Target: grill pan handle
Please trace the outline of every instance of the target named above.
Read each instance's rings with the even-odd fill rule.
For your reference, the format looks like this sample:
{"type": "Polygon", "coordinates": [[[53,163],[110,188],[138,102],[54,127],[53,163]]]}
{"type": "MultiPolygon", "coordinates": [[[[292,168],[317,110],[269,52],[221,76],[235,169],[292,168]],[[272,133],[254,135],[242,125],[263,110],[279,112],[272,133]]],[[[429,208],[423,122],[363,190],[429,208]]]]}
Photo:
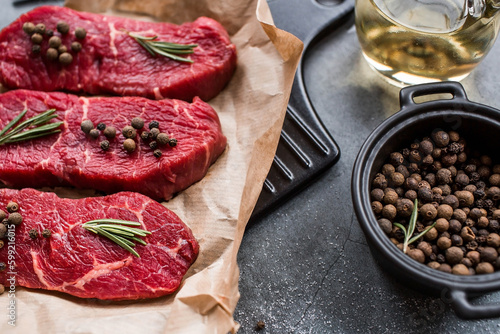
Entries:
{"type": "Polygon", "coordinates": [[[400,100],[400,105],[401,109],[413,106],[419,104],[414,101],[414,97],[419,97],[421,96],[445,93],[449,93],[453,96],[451,100],[461,100],[468,101],[466,93],[464,87],[460,83],[451,81],[449,82],[430,83],[425,84],[410,86],[401,89],[399,94],[400,100]]]}
{"type": "Polygon", "coordinates": [[[457,315],[462,318],[467,319],[479,319],[500,317],[500,304],[494,305],[495,304],[481,305],[472,305],[468,300],[466,292],[459,290],[451,290],[450,292],[451,304],[457,315]]]}

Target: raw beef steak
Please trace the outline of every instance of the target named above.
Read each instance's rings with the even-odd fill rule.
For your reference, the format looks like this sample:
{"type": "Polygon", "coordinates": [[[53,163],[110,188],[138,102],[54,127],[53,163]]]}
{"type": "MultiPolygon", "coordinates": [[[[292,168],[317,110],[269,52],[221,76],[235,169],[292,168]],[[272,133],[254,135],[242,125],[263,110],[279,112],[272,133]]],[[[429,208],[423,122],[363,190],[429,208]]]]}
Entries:
{"type": "Polygon", "coordinates": [[[45,193],[30,189],[17,190],[0,189],[0,208],[5,211],[8,203],[13,201],[19,204],[19,212],[23,218],[23,222],[14,228],[9,227],[4,247],[0,249],[0,261],[6,264],[7,268],[0,272],[0,283],[9,287],[14,280],[15,285],[38,289],[54,290],[85,298],[94,298],[110,300],[129,300],[158,297],[174,292],[179,286],[183,277],[198,255],[199,246],[191,231],[174,213],[155,201],[137,193],[123,192],[109,196],[80,199],[65,199],[57,197],[54,193],[45,193]],[[141,257],[136,257],[113,242],[84,229],[81,225],[89,220],[108,218],[141,222],[141,228],[152,233],[143,239],[148,244],[144,245],[136,243],[135,249],[141,257]],[[34,228],[40,235],[35,239],[30,238],[29,233],[34,228]],[[40,234],[46,229],[51,230],[51,235],[48,239],[40,234]]]}
{"type": "Polygon", "coordinates": [[[109,94],[129,96],[141,96],[155,99],[170,98],[182,99],[190,102],[196,96],[206,101],[218,94],[230,79],[236,66],[236,48],[230,41],[227,33],[219,23],[210,18],[202,17],[191,23],[186,23],[180,26],[166,23],[153,23],[129,19],[75,11],[71,9],[54,6],[42,6],[25,14],[0,32],[0,82],[9,88],[23,88],[44,91],[56,91],[83,92],[91,94],[109,94]],[[199,44],[194,50],[194,54],[188,56],[194,63],[179,62],[162,56],[153,56],[122,30],[145,36],[158,36],[158,40],[184,44],[199,44]],[[35,24],[44,23],[47,30],[53,30],[54,36],[59,36],[73,58],[69,65],[62,65],[58,60],[49,60],[47,54],[49,36],[44,35],[40,52],[36,54],[32,51],[33,43],[28,34],[23,31],[23,25],[26,21],[35,24]],[[66,21],[70,27],[70,32],[62,36],[56,29],[58,21],[66,21]],[[84,39],[77,39],[73,33],[78,26],[84,28],[87,34],[84,39]],[[82,47],[80,52],[73,51],[70,44],[75,41],[80,42],[82,47]]]}
{"type": "Polygon", "coordinates": [[[2,128],[24,109],[28,109],[27,118],[53,108],[57,110],[57,120],[64,122],[61,133],[28,141],[0,146],[2,161],[0,165],[0,180],[10,187],[36,187],[66,185],[103,191],[109,193],[127,190],[142,193],[156,200],[169,199],[176,193],[204,177],[210,166],[222,153],[226,146],[226,137],[222,134],[218,115],[211,106],[197,98],[191,104],[184,101],[166,99],[157,101],[136,97],[116,97],[88,98],[56,92],[48,93],[23,90],[16,90],[0,94],[0,128],[2,128]],[[163,154],[159,157],[154,156],[149,140],[140,139],[141,131],[149,130],[148,125],[153,120],[158,122],[160,131],[177,140],[177,145],[173,147],[166,145],[157,147],[163,154]],[[109,149],[104,151],[99,143],[107,139],[101,131],[98,139],[93,139],[81,130],[82,120],[91,120],[96,127],[99,123],[115,127],[117,133],[115,139],[109,139],[109,149]],[[141,117],[145,122],[144,130],[138,130],[135,139],[137,146],[135,152],[129,153],[123,148],[125,138],[120,131],[135,117],[141,117]]]}

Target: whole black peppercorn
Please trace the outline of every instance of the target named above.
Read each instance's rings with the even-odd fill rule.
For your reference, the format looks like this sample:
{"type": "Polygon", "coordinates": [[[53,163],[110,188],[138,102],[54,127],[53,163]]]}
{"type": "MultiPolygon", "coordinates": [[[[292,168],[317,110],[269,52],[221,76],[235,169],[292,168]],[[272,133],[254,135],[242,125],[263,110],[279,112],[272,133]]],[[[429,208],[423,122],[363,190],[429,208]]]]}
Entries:
{"type": "Polygon", "coordinates": [[[136,144],[134,140],[129,138],[125,140],[123,144],[124,149],[129,153],[130,153],[134,152],[136,148],[136,144]]]}
{"type": "Polygon", "coordinates": [[[46,30],[46,28],[44,24],[43,23],[40,23],[36,24],[34,32],[40,34],[40,35],[44,35],[46,30]]]}
{"type": "Polygon", "coordinates": [[[17,212],[19,209],[19,204],[16,202],[12,201],[8,203],[6,208],[9,213],[17,212]]]}
{"type": "Polygon", "coordinates": [[[39,235],[38,231],[35,229],[31,229],[29,232],[29,237],[32,239],[37,239],[39,235]]]}
{"type": "Polygon", "coordinates": [[[54,31],[50,29],[47,29],[45,35],[49,37],[49,38],[53,36],[54,35],[54,31]]]}
{"type": "Polygon", "coordinates": [[[98,130],[94,128],[89,131],[89,135],[92,139],[96,139],[98,138],[100,133],[99,130],[98,130]]]}
{"type": "Polygon", "coordinates": [[[104,129],[103,134],[104,134],[106,138],[111,139],[115,138],[116,134],[116,128],[112,126],[109,126],[104,129]]]}
{"type": "Polygon", "coordinates": [[[90,132],[94,127],[92,121],[88,120],[83,120],[81,124],[81,129],[85,134],[89,134],[90,132]]]}
{"type": "Polygon", "coordinates": [[[125,138],[129,138],[130,139],[135,138],[137,134],[136,129],[135,129],[131,126],[125,126],[122,130],[122,134],[125,138]]]}
{"type": "Polygon", "coordinates": [[[37,44],[41,44],[43,40],[43,36],[41,35],[42,34],[36,33],[32,35],[31,38],[32,43],[37,44]]]}
{"type": "Polygon", "coordinates": [[[14,212],[10,214],[9,215],[7,219],[8,224],[11,224],[16,226],[21,224],[23,220],[22,216],[18,212],[14,212]]]}
{"type": "Polygon", "coordinates": [[[158,143],[155,141],[151,141],[149,144],[150,148],[154,150],[158,147],[158,143]]]}
{"type": "Polygon", "coordinates": [[[42,236],[45,238],[50,238],[52,233],[50,229],[44,229],[42,232],[42,236]]]}
{"type": "Polygon", "coordinates": [[[52,61],[57,60],[59,55],[58,51],[56,49],[52,48],[48,48],[46,52],[46,58],[52,61]]]}
{"type": "Polygon", "coordinates": [[[26,34],[31,35],[35,32],[35,25],[31,22],[25,22],[23,25],[22,29],[26,34]]]}
{"type": "Polygon", "coordinates": [[[155,149],[153,153],[156,158],[160,158],[162,154],[162,151],[158,149],[155,149]]]}
{"type": "Polygon", "coordinates": [[[48,41],[49,47],[57,49],[61,44],[61,40],[60,37],[56,36],[52,36],[48,41]]]}
{"type": "Polygon", "coordinates": [[[106,128],[106,127],[105,123],[101,122],[95,127],[99,130],[102,131],[106,128]]]}
{"type": "Polygon", "coordinates": [[[151,138],[154,140],[156,140],[157,137],[160,132],[161,131],[157,128],[152,128],[150,131],[151,138]]]}
{"type": "Polygon", "coordinates": [[[146,131],[143,131],[141,134],[141,139],[145,141],[150,139],[151,135],[150,136],[150,132],[146,131]]]}
{"type": "Polygon", "coordinates": [[[75,41],[71,43],[71,47],[72,51],[77,52],[77,53],[81,51],[82,50],[82,46],[80,42],[75,41]]]}
{"type": "Polygon", "coordinates": [[[4,262],[0,262],[0,271],[4,271],[7,267],[5,263],[4,262]]]}
{"type": "Polygon", "coordinates": [[[170,147],[174,147],[177,146],[178,142],[177,139],[171,138],[169,141],[169,145],[170,147]]]}
{"type": "Polygon", "coordinates": [[[451,239],[452,243],[452,245],[457,246],[462,246],[463,244],[463,240],[459,235],[455,234],[453,234],[450,239],[451,239]]]}
{"type": "Polygon", "coordinates": [[[67,34],[69,32],[70,28],[68,23],[63,21],[61,21],[57,23],[56,27],[57,31],[64,35],[65,34],[67,34]]]}
{"type": "Polygon", "coordinates": [[[77,27],[74,33],[76,38],[79,39],[83,39],[85,38],[87,33],[85,29],[81,27],[77,27]]]}
{"type": "Polygon", "coordinates": [[[149,128],[150,130],[154,128],[159,128],[159,122],[154,120],[155,121],[151,121],[149,124],[149,128]]]}
{"type": "Polygon", "coordinates": [[[144,121],[143,119],[139,117],[136,117],[132,119],[131,124],[132,127],[139,130],[140,128],[141,130],[144,126],[144,121]]]}
{"type": "Polygon", "coordinates": [[[64,52],[59,55],[59,62],[64,65],[68,65],[72,63],[73,59],[73,57],[70,53],[66,52],[64,52]]]}
{"type": "Polygon", "coordinates": [[[110,146],[110,142],[107,140],[105,140],[100,142],[100,146],[103,151],[105,151],[109,150],[110,146]]]}
{"type": "Polygon", "coordinates": [[[437,147],[442,148],[448,145],[450,140],[448,133],[447,133],[444,131],[440,130],[433,133],[431,136],[433,140],[437,147]]]}

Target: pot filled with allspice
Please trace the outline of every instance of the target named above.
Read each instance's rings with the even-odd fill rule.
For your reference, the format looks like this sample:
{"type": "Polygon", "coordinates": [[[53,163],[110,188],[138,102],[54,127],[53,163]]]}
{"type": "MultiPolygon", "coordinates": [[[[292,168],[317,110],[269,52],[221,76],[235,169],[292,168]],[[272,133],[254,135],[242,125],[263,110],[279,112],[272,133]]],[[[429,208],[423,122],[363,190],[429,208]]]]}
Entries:
{"type": "Polygon", "coordinates": [[[369,136],[361,147],[354,165],[352,179],[352,200],[357,217],[375,259],[380,265],[410,287],[446,298],[460,317],[472,319],[477,318],[500,317],[500,305],[479,305],[470,303],[469,298],[500,289],[500,110],[468,100],[464,88],[458,82],[442,82],[405,87],[400,92],[400,110],[380,124],[369,136]],[[435,94],[451,94],[451,98],[417,102],[415,98],[425,98],[435,94]]]}

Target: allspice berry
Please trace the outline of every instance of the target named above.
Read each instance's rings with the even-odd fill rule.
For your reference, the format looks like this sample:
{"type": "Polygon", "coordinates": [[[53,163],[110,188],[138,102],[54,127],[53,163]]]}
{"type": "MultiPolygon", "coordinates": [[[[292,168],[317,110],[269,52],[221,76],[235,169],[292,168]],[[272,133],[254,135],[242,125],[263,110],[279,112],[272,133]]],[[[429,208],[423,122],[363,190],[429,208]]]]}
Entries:
{"type": "Polygon", "coordinates": [[[83,39],[85,38],[87,33],[85,29],[81,27],[77,27],[74,33],[76,38],[79,39],[83,39]]]}
{"type": "Polygon", "coordinates": [[[98,130],[94,128],[89,131],[89,135],[92,139],[96,139],[98,138],[100,134],[99,130],[98,130]]]}
{"type": "Polygon", "coordinates": [[[8,224],[11,224],[16,226],[21,224],[23,220],[22,216],[18,212],[14,212],[10,214],[9,215],[7,219],[8,224]]]}
{"type": "Polygon", "coordinates": [[[417,246],[417,248],[421,250],[424,254],[427,258],[428,257],[433,253],[432,248],[432,247],[429,243],[425,241],[421,241],[417,246]]]}
{"type": "Polygon", "coordinates": [[[496,233],[491,233],[487,236],[487,240],[486,241],[488,246],[490,246],[496,248],[500,247],[500,235],[496,233]]]}
{"type": "Polygon", "coordinates": [[[480,262],[476,267],[476,274],[489,274],[494,272],[494,268],[492,264],[487,262],[480,262]]]}
{"type": "Polygon", "coordinates": [[[64,65],[68,65],[72,63],[73,59],[73,57],[70,53],[66,52],[64,52],[59,55],[59,62],[64,65]]]}
{"type": "Polygon", "coordinates": [[[25,22],[23,25],[22,29],[26,34],[31,35],[35,32],[35,25],[31,22],[25,22]]]}
{"type": "Polygon", "coordinates": [[[424,263],[425,261],[425,256],[421,249],[415,248],[412,249],[409,249],[407,253],[410,257],[420,263],[424,263]]]}
{"type": "Polygon", "coordinates": [[[75,41],[71,43],[71,47],[72,51],[77,52],[77,53],[81,51],[82,50],[82,46],[80,42],[75,41]]]}
{"type": "Polygon", "coordinates": [[[402,186],[405,180],[405,179],[404,175],[398,172],[395,172],[390,175],[390,182],[394,187],[398,187],[402,186]]]}
{"type": "Polygon", "coordinates": [[[429,203],[427,203],[422,206],[419,211],[420,211],[420,215],[426,220],[433,220],[437,215],[437,210],[435,206],[429,203]]]}
{"type": "Polygon", "coordinates": [[[456,275],[470,275],[470,273],[469,268],[468,268],[463,264],[455,264],[452,269],[452,273],[456,275]]]}
{"type": "Polygon", "coordinates": [[[430,241],[437,239],[438,235],[438,232],[435,227],[433,227],[424,235],[424,239],[430,241]]]}
{"type": "Polygon", "coordinates": [[[104,129],[103,133],[106,138],[111,139],[115,138],[116,134],[116,128],[112,126],[108,126],[104,129]]]}
{"type": "Polygon", "coordinates": [[[380,227],[386,234],[390,234],[392,230],[392,225],[391,221],[385,218],[380,218],[382,219],[378,219],[378,223],[380,227]]]}
{"type": "Polygon", "coordinates": [[[53,48],[48,48],[46,52],[46,58],[52,61],[57,60],[59,56],[57,49],[53,48]]]}
{"type": "Polygon", "coordinates": [[[44,24],[43,23],[39,23],[35,25],[35,28],[34,32],[38,34],[43,35],[45,34],[46,28],[44,24]]]}
{"type": "Polygon", "coordinates": [[[448,231],[449,227],[449,222],[447,219],[443,218],[440,218],[436,220],[436,224],[435,227],[438,231],[439,232],[444,232],[448,231]]]}
{"type": "Polygon", "coordinates": [[[459,204],[464,207],[469,207],[473,205],[474,203],[474,197],[472,193],[468,191],[457,191],[456,190],[455,195],[459,201],[459,204]]]}
{"type": "Polygon", "coordinates": [[[61,44],[61,40],[60,37],[56,36],[52,36],[48,41],[49,47],[57,49],[61,44]]]}
{"type": "Polygon", "coordinates": [[[384,192],[383,190],[379,188],[374,188],[376,189],[372,189],[370,193],[372,200],[381,202],[382,201],[384,196],[384,192]]]}
{"type": "Polygon", "coordinates": [[[447,237],[440,237],[437,241],[437,245],[441,250],[445,250],[451,247],[452,246],[451,239],[447,237]]]}
{"type": "Polygon", "coordinates": [[[398,215],[403,218],[410,217],[412,213],[414,207],[414,203],[411,200],[407,199],[398,199],[396,203],[397,215],[398,215]]]}
{"type": "Polygon", "coordinates": [[[94,129],[94,125],[93,125],[92,121],[88,120],[83,120],[81,124],[81,129],[85,134],[89,134],[92,129],[94,129]]]}
{"type": "Polygon", "coordinates": [[[134,152],[136,148],[136,144],[134,140],[130,138],[129,138],[125,140],[123,144],[124,149],[129,153],[130,153],[134,152]]]}
{"type": "Polygon", "coordinates": [[[387,219],[392,220],[396,217],[397,213],[397,210],[395,206],[391,204],[387,204],[389,205],[385,205],[382,210],[382,216],[387,219]]]}
{"type": "Polygon", "coordinates": [[[68,23],[63,21],[59,21],[61,22],[58,22],[56,27],[57,31],[64,35],[65,34],[67,34],[69,32],[70,28],[68,23]]]}
{"type": "Polygon", "coordinates": [[[135,138],[137,134],[136,129],[135,129],[131,126],[126,126],[122,129],[122,133],[125,138],[129,138],[130,139],[135,138]]]}
{"type": "Polygon", "coordinates": [[[17,212],[19,209],[19,204],[17,202],[11,201],[7,204],[7,206],[6,208],[9,213],[17,212]]]}
{"type": "Polygon", "coordinates": [[[472,261],[473,265],[479,264],[481,260],[480,255],[481,254],[477,251],[469,251],[468,253],[467,251],[466,257],[472,261]]]}
{"type": "Polygon", "coordinates": [[[475,240],[475,235],[471,228],[467,226],[466,226],[462,228],[460,235],[464,241],[465,242],[469,242],[475,240]]]}
{"type": "Polygon", "coordinates": [[[397,202],[398,198],[398,194],[391,188],[386,188],[384,191],[384,195],[383,202],[386,204],[390,204],[395,205],[397,202]]]}
{"type": "Polygon", "coordinates": [[[31,37],[31,39],[32,43],[37,44],[41,44],[43,40],[43,36],[42,35],[38,33],[34,33],[31,37]]]}
{"type": "Polygon", "coordinates": [[[138,130],[143,128],[145,123],[143,119],[139,117],[134,117],[131,121],[131,126],[136,129],[138,129],[138,130]]]}
{"type": "Polygon", "coordinates": [[[462,249],[456,246],[453,246],[446,249],[445,256],[448,263],[453,264],[457,264],[461,262],[463,258],[464,255],[462,249]]]}
{"type": "Polygon", "coordinates": [[[489,247],[484,247],[480,252],[482,262],[483,261],[488,262],[492,262],[496,260],[498,256],[498,253],[496,249],[488,246],[489,247]]]}
{"type": "Polygon", "coordinates": [[[449,220],[452,218],[453,214],[453,209],[450,205],[446,204],[442,204],[438,206],[437,211],[437,217],[447,219],[445,220],[449,220]]]}
{"type": "Polygon", "coordinates": [[[437,147],[442,148],[448,145],[450,141],[450,139],[448,133],[444,131],[440,130],[433,133],[431,136],[433,140],[437,147]]]}

